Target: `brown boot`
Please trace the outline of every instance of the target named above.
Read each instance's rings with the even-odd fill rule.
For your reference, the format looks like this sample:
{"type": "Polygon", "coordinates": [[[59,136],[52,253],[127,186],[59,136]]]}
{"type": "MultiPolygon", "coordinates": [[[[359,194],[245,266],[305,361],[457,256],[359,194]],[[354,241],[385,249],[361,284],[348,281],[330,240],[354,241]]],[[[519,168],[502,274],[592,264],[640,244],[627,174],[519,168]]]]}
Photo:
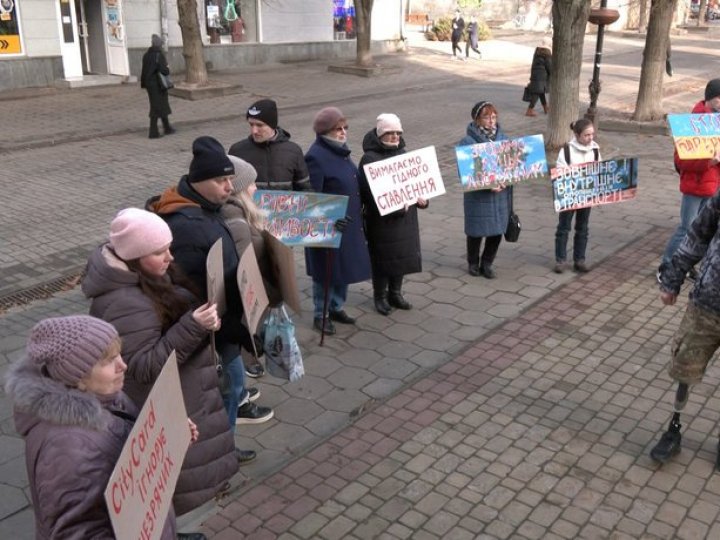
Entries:
{"type": "Polygon", "coordinates": [[[545,114],[548,114],[549,110],[549,105],[541,105],[543,106],[543,110],[545,114]]]}
{"type": "Polygon", "coordinates": [[[528,107],[527,112],[526,110],[525,116],[532,117],[538,116],[537,115],[533,108],[529,107],[528,107]]]}

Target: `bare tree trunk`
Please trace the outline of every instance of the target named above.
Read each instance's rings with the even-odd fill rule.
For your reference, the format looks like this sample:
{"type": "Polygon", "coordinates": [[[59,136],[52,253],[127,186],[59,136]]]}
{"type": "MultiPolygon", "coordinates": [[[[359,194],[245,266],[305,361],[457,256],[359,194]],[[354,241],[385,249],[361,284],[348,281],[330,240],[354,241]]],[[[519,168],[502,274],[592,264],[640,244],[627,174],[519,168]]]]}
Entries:
{"type": "Polygon", "coordinates": [[[372,56],[370,48],[371,44],[371,14],[374,0],[355,0],[357,30],[356,39],[356,64],[365,67],[372,65],[372,56]]]}
{"type": "Polygon", "coordinates": [[[647,0],[640,0],[639,5],[639,27],[638,29],[640,33],[645,31],[647,27],[647,0]]]}
{"type": "Polygon", "coordinates": [[[546,139],[546,147],[551,150],[558,149],[569,140],[570,134],[569,124],[578,118],[579,104],[579,82],[582,63],[582,52],[586,26],[590,10],[590,2],[583,0],[555,0],[552,7],[553,33],[553,51],[552,70],[550,81],[551,97],[546,139]]]}
{"type": "Polygon", "coordinates": [[[180,25],[183,44],[183,55],[186,65],[186,75],[185,82],[189,84],[193,84],[201,86],[207,85],[208,81],[208,76],[203,51],[203,47],[197,14],[197,7],[196,0],[177,0],[179,25],[180,25]]]}
{"type": "Polygon", "coordinates": [[[706,22],[707,6],[707,0],[701,0],[700,2],[699,9],[698,13],[697,26],[705,26],[706,22]]]}
{"type": "Polygon", "coordinates": [[[662,106],[663,84],[663,77],[669,39],[669,33],[674,12],[677,4],[677,0],[652,0],[651,4],[648,29],[644,51],[637,100],[633,120],[640,121],[648,121],[660,119],[665,114],[662,106]]]}

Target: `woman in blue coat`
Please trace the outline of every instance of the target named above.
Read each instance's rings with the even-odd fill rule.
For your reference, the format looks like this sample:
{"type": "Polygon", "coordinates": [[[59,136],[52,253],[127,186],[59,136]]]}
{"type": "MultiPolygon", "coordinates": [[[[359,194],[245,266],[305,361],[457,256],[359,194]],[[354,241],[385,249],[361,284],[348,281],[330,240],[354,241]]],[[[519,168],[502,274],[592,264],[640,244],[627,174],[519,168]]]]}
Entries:
{"type": "MultiPolygon", "coordinates": [[[[481,275],[489,279],[495,278],[496,274],[493,265],[502,237],[507,228],[512,200],[513,187],[501,187],[492,189],[464,192],[464,210],[468,268],[470,275],[477,276],[481,275]],[[482,257],[479,253],[484,239],[482,257]]],[[[497,110],[489,101],[480,101],[474,105],[471,111],[472,122],[467,126],[466,136],[457,144],[463,146],[509,139],[502,131],[497,121],[497,110]]]]}
{"type": "Polygon", "coordinates": [[[362,226],[361,203],[358,180],[358,169],[350,158],[351,150],[346,146],[348,125],[342,112],[334,107],[327,107],[318,112],[314,120],[313,128],[316,133],[316,139],[304,157],[309,170],[311,183],[315,192],[349,196],[346,218],[335,221],[335,228],[343,234],[339,249],[319,248],[305,248],[307,272],[313,279],[314,329],[329,334],[335,334],[334,322],[345,324],[354,324],[355,320],[343,310],[349,284],[368,280],[371,275],[369,254],[362,226]],[[325,321],[325,292],[327,286],[329,320],[325,321]]]}

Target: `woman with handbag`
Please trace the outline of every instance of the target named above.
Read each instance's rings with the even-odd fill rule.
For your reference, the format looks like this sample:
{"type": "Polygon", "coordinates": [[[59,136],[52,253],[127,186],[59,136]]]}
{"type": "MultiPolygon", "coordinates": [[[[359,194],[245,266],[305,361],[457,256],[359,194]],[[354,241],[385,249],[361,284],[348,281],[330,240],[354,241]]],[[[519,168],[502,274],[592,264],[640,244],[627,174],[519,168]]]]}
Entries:
{"type": "MultiPolygon", "coordinates": [[[[493,265],[503,235],[507,230],[512,206],[513,188],[501,186],[497,188],[464,192],[464,226],[466,237],[467,257],[469,274],[473,276],[483,276],[488,279],[494,279],[496,275],[493,265]],[[480,251],[484,238],[484,247],[481,256],[480,251]]],[[[465,137],[459,141],[458,146],[463,146],[504,140],[508,139],[497,122],[498,114],[494,105],[488,101],[480,101],[474,105],[471,111],[472,121],[468,124],[465,137]]]]}
{"type": "Polygon", "coordinates": [[[202,505],[226,489],[225,483],[238,471],[238,464],[256,457],[254,452],[236,450],[219,387],[216,357],[211,344],[211,333],[220,329],[220,320],[215,304],[200,305],[188,281],[172,263],[173,258],[169,250],[173,235],[161,216],[135,207],[121,210],[110,225],[109,241],[96,249],[90,256],[82,284],[83,294],[91,299],[90,314],[113,324],[122,340],[122,352],[127,365],[124,390],[138,407],[142,406],[172,350],[176,351],[181,387],[188,415],[198,426],[200,438],[187,452],[173,497],[173,504],[179,516],[202,505]]]}
{"type": "Polygon", "coordinates": [[[153,139],[160,137],[157,124],[158,118],[162,120],[164,134],[168,135],[177,132],[170,124],[168,117],[172,112],[169,104],[167,82],[160,80],[163,75],[168,82],[170,72],[167,61],[161,48],[162,40],[159,35],[153,34],[151,38],[151,46],[144,54],[142,60],[142,68],[140,80],[141,87],[147,91],[150,107],[149,115],[150,119],[149,138],[153,139]]]}
{"type": "Polygon", "coordinates": [[[548,92],[548,87],[552,66],[552,43],[547,36],[535,50],[531,66],[530,82],[526,88],[528,96],[523,95],[524,101],[528,101],[529,104],[525,116],[537,116],[534,108],[539,98],[546,115],[549,110],[545,94],[548,92]]]}
{"type": "MultiPolygon", "coordinates": [[[[573,244],[573,268],[576,272],[584,273],[589,271],[585,261],[587,242],[589,234],[589,219],[591,207],[574,210],[568,210],[559,213],[559,219],[555,237],[555,273],[563,273],[566,267],[567,243],[572,224],[573,217],[575,217],[575,232],[573,244]]],[[[599,146],[594,140],[595,130],[592,121],[582,117],[570,125],[573,132],[573,138],[560,151],[556,163],[556,168],[566,167],[572,164],[578,164],[596,161],[601,161],[599,146]]]]}

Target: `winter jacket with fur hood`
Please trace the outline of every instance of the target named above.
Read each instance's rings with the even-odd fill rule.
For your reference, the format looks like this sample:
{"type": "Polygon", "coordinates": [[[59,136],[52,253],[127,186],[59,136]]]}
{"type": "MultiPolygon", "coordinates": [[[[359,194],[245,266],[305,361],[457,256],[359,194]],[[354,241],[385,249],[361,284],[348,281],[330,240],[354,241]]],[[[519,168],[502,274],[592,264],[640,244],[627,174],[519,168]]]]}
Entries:
{"type": "MultiPolygon", "coordinates": [[[[16,430],[26,441],[26,463],[35,517],[37,539],[115,539],[104,496],[106,486],[133,425],[132,419],[138,410],[123,393],[119,394],[113,401],[103,402],[94,394],[70,388],[42,374],[38,366],[26,358],[11,366],[7,375],[6,391],[14,403],[14,415],[16,430]]],[[[176,538],[174,514],[172,508],[163,528],[162,540],[170,540],[176,538]]]]}
{"type": "MultiPolygon", "coordinates": [[[[201,505],[215,496],[220,486],[238,471],[238,463],[234,451],[235,445],[219,389],[214,357],[209,342],[209,334],[193,319],[190,309],[165,331],[151,300],[140,288],[137,274],[113,253],[107,244],[96,249],[90,256],[82,286],[83,293],[92,300],[90,314],[112,324],[122,339],[122,356],[128,367],[125,377],[125,392],[141,408],[172,349],[176,351],[181,386],[188,416],[198,425],[199,439],[189,447],[180,473],[173,500],[177,514],[181,515],[201,505]]],[[[188,290],[177,287],[178,293],[191,296],[188,290]]]]}

